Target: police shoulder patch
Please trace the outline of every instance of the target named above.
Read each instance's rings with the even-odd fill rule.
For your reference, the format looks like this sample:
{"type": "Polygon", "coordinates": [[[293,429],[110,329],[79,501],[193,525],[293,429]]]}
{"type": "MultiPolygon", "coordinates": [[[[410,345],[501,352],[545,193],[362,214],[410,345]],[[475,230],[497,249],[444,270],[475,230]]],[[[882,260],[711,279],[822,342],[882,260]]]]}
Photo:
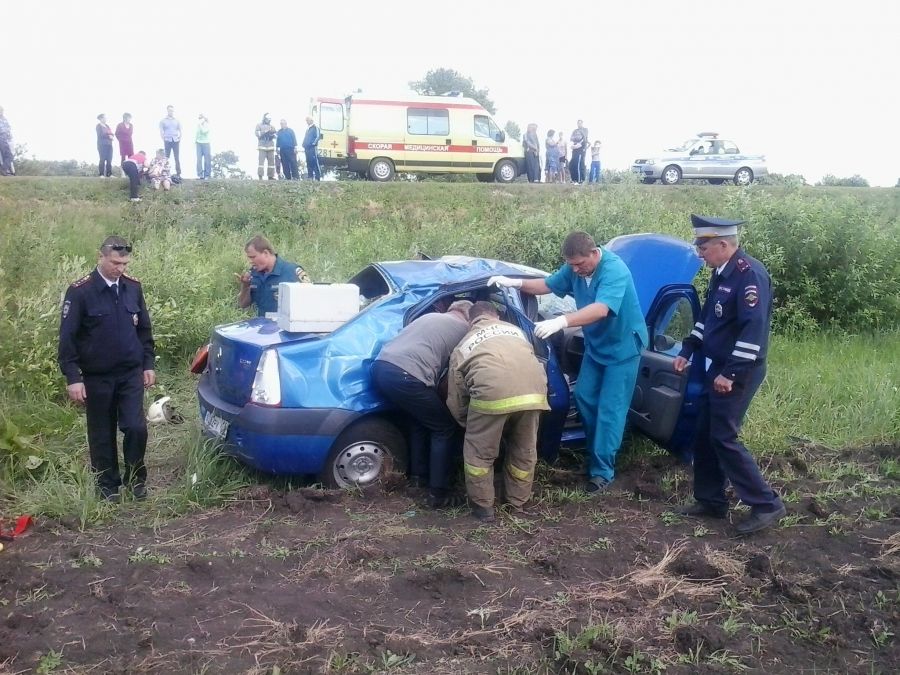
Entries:
{"type": "Polygon", "coordinates": [[[122,276],[127,279],[138,284],[141,284],[140,280],[126,273],[123,273],[122,276]]]}
{"type": "Polygon", "coordinates": [[[743,258],[738,258],[736,264],[737,267],[740,272],[746,272],[752,268],[749,262],[743,258]]]}
{"type": "Polygon", "coordinates": [[[747,285],[744,290],[744,299],[745,303],[748,307],[753,308],[759,303],[759,296],[758,287],[755,285],[747,285]]]}
{"type": "Polygon", "coordinates": [[[298,280],[302,283],[312,283],[311,279],[307,272],[300,266],[297,266],[295,273],[298,280]]]}
{"type": "Polygon", "coordinates": [[[76,288],[82,286],[90,280],[91,276],[90,273],[82,278],[72,283],[70,287],[76,288]]]}
{"type": "Polygon", "coordinates": [[[66,319],[69,314],[71,305],[71,300],[65,300],[62,307],[62,319],[66,319]]]}

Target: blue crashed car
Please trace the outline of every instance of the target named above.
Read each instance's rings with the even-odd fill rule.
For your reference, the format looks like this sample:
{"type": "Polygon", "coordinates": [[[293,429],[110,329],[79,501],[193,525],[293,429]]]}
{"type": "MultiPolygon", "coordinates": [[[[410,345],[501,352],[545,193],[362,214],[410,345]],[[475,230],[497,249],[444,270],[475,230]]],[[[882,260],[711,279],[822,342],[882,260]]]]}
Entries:
{"type": "MultiPolygon", "coordinates": [[[[377,391],[370,378],[370,366],[382,347],[413,319],[434,309],[435,302],[464,298],[496,302],[503,318],[532,335],[534,321],[574,309],[573,299],[521,294],[517,289],[488,288],[487,281],[493,275],[528,278],[546,276],[542,271],[511,263],[471,257],[447,256],[440,259],[372,263],[348,281],[359,287],[364,306],[357,315],[331,333],[288,333],[271,320],[260,317],[214,328],[198,390],[203,434],[218,441],[225,452],[262,471],[278,474],[316,474],[323,483],[334,488],[369,484],[392,471],[406,471],[405,421],[377,391]]],[[[700,303],[691,283],[701,264],[691,244],[663,235],[647,234],[617,237],[607,244],[631,269],[652,342],[644,353],[628,419],[633,427],[680,456],[687,456],[693,437],[696,401],[702,387],[702,373],[698,367],[677,375],[671,366],[682,336],[688,335],[699,315],[700,303]]],[[[554,460],[562,444],[578,445],[584,438],[570,395],[585,350],[580,329],[570,329],[548,341],[533,338],[535,352],[547,367],[550,409],[542,419],[538,449],[543,459],[554,460]]]]}

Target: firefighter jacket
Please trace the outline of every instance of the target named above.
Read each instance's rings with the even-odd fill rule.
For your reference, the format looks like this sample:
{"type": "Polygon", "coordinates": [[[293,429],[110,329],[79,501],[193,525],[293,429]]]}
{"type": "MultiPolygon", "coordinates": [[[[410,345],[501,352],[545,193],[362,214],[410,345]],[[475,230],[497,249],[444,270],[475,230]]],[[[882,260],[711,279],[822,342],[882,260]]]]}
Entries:
{"type": "Polygon", "coordinates": [[[258,139],[258,149],[267,151],[271,150],[275,150],[276,145],[277,131],[271,124],[260,123],[256,125],[255,134],[258,139]]]}
{"type": "Polygon", "coordinates": [[[470,330],[451,354],[447,405],[454,417],[460,424],[465,425],[469,409],[484,414],[505,414],[525,410],[548,410],[547,395],[547,378],[543,365],[536,357],[532,345],[521,329],[492,317],[482,316],[475,320],[470,330]]]}

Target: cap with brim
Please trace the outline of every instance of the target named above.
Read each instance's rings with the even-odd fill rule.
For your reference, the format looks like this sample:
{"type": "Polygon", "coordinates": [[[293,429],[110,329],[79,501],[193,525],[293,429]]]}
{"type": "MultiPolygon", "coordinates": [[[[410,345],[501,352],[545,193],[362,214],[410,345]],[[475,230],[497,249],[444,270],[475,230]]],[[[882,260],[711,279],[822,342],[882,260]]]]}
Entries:
{"type": "Polygon", "coordinates": [[[738,229],[745,221],[737,221],[714,217],[696,215],[692,213],[691,218],[695,239],[693,244],[698,245],[713,238],[727,236],[733,236],[738,234],[738,229]]]}

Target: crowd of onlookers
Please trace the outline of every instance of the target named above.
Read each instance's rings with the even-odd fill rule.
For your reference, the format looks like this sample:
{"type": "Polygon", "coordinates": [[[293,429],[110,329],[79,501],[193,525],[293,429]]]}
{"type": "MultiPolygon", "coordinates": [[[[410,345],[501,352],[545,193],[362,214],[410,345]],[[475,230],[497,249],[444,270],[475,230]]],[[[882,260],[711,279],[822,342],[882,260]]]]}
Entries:
{"type": "MultiPolygon", "coordinates": [[[[543,144],[545,160],[543,172],[544,183],[564,183],[583,184],[586,180],[590,183],[601,183],[601,165],[600,158],[601,142],[597,139],[591,146],[587,129],[583,124],[583,120],[577,120],[577,128],[569,135],[568,142],[562,131],[548,130],[543,144]]],[[[541,143],[537,131],[537,125],[532,123],[528,125],[522,141],[525,154],[526,174],[529,182],[541,182],[542,174],[540,157],[541,143]]]]}
{"type": "MultiPolygon", "coordinates": [[[[103,113],[97,116],[96,134],[99,159],[98,171],[101,177],[112,177],[113,142],[118,141],[122,170],[130,181],[130,197],[132,201],[140,201],[139,190],[142,178],[148,180],[154,189],[170,190],[171,185],[181,183],[180,147],[183,136],[182,124],[175,116],[174,106],[168,105],[166,116],[159,121],[159,133],[164,147],[156,151],[155,157],[148,162],[146,152],[134,152],[132,115],[124,112],[122,120],[113,131],[103,113]],[[174,157],[174,173],[169,159],[174,157]]],[[[261,181],[265,175],[270,180],[300,180],[301,176],[297,160],[297,136],[284,119],[280,119],[280,128],[274,128],[270,115],[266,113],[254,131],[257,142],[259,161],[257,175],[261,181]]],[[[195,133],[196,158],[196,177],[201,180],[209,180],[212,176],[212,158],[209,119],[201,112],[198,117],[195,133]]],[[[302,144],[310,180],[322,180],[317,154],[317,146],[321,135],[312,118],[306,117],[307,129],[302,144]]]]}

